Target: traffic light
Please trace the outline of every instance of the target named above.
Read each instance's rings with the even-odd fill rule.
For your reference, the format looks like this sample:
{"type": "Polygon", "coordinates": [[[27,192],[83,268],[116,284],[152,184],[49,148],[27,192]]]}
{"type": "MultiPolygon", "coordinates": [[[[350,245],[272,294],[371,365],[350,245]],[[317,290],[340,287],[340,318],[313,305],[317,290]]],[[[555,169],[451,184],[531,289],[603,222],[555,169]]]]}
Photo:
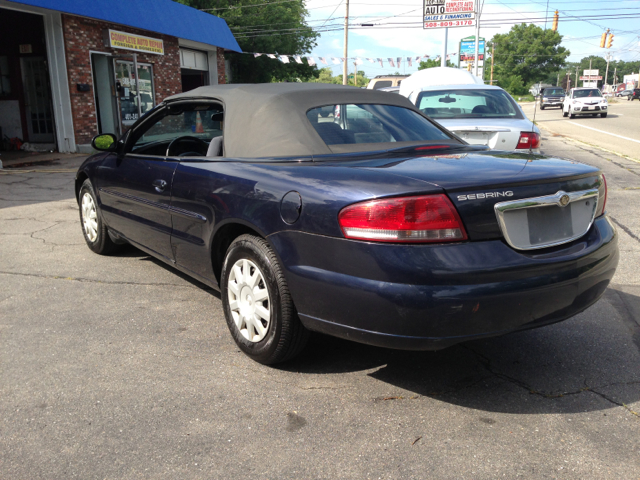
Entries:
{"type": "Polygon", "coordinates": [[[558,30],[559,13],[558,10],[556,10],[554,16],[552,27],[553,32],[558,30]]]}
{"type": "Polygon", "coordinates": [[[606,38],[607,40],[607,35],[608,31],[604,33],[603,33],[601,37],[600,48],[605,48],[606,38]]]}
{"type": "Polygon", "coordinates": [[[611,48],[613,42],[614,34],[609,34],[606,46],[606,48],[611,48]]]}

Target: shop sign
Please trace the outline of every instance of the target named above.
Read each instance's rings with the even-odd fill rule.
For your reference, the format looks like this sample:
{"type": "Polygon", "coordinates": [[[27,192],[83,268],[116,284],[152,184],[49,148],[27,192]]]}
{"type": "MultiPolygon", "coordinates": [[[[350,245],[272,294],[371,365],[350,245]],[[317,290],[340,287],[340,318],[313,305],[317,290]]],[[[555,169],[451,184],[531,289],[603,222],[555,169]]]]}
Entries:
{"type": "Polygon", "coordinates": [[[424,18],[423,28],[426,29],[448,27],[458,27],[471,26],[475,25],[474,0],[424,0],[423,8],[424,18]]]}
{"type": "Polygon", "coordinates": [[[164,55],[164,48],[162,40],[113,30],[108,29],[108,46],[114,48],[131,50],[148,53],[164,55]]]}

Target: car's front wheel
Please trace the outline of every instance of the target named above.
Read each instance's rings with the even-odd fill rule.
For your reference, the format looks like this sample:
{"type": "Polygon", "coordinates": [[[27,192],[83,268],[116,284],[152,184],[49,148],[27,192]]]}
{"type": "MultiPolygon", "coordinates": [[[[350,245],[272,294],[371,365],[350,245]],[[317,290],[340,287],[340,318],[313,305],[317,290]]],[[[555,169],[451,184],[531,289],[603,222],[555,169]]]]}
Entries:
{"type": "Polygon", "coordinates": [[[602,118],[606,118],[607,117],[607,113],[602,113],[601,116],[602,118]]]}
{"type": "Polygon", "coordinates": [[[303,326],[298,317],[281,267],[275,253],[264,239],[251,235],[242,235],[232,242],[227,251],[222,270],[221,281],[221,296],[226,320],[231,334],[239,348],[252,359],[263,364],[274,364],[291,359],[303,350],[310,332],[303,326]]]}
{"type": "Polygon", "coordinates": [[[564,110],[564,107],[561,107],[562,111],[563,117],[567,117],[568,116],[568,112],[564,110]]]}
{"type": "Polygon", "coordinates": [[[108,254],[114,251],[118,245],[112,241],[108,233],[108,230],[102,219],[93,187],[89,179],[86,179],[82,185],[79,194],[80,209],[79,213],[84,237],[88,246],[93,252],[104,255],[108,254]]]}

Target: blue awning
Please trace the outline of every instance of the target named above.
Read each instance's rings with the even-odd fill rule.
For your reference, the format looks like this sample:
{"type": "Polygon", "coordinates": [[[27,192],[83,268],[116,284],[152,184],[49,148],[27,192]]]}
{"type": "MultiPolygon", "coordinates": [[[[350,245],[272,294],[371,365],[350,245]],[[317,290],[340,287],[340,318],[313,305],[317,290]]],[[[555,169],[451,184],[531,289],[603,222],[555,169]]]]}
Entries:
{"type": "Polygon", "coordinates": [[[8,0],[13,2],[110,22],[199,42],[234,51],[242,52],[238,44],[225,21],[218,17],[175,2],[171,0],[8,0]]]}

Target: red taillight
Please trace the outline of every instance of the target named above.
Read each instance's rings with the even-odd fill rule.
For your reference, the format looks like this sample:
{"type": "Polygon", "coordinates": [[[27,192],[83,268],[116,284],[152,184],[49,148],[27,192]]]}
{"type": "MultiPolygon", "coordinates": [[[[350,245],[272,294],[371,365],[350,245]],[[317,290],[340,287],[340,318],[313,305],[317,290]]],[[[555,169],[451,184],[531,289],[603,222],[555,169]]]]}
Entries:
{"type": "Polygon", "coordinates": [[[372,241],[414,243],[459,241],[466,240],[467,236],[461,220],[455,208],[445,194],[441,194],[436,195],[383,199],[364,202],[348,206],[341,210],[338,217],[339,223],[346,238],[372,241]]]}
{"type": "Polygon", "coordinates": [[[535,149],[539,148],[540,144],[540,134],[533,132],[521,132],[519,140],[516,149],[535,149]]]}

